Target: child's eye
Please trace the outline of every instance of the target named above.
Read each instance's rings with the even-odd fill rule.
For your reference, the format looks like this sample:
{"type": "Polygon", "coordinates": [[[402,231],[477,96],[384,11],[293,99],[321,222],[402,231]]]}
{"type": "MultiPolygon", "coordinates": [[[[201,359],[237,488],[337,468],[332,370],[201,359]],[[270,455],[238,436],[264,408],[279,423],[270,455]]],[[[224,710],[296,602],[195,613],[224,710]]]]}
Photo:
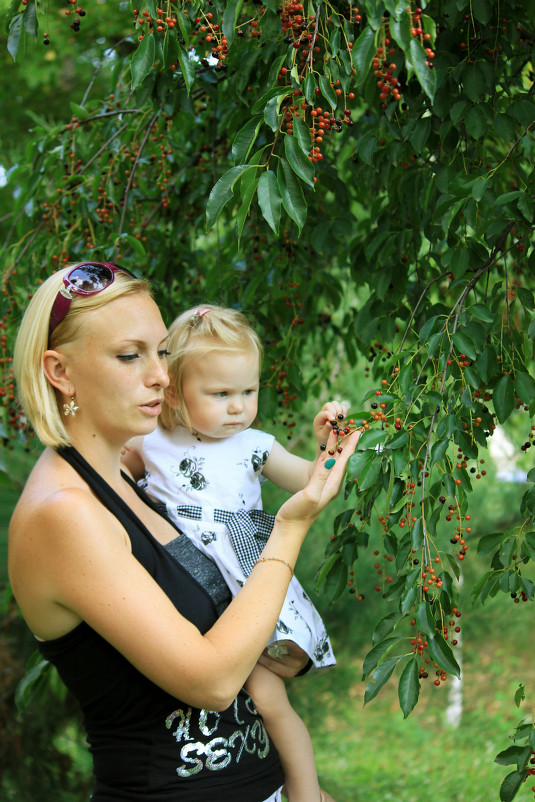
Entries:
{"type": "Polygon", "coordinates": [[[160,358],[165,358],[169,356],[170,354],[170,353],[167,349],[163,349],[158,351],[158,354],[160,358]]]}
{"type": "Polygon", "coordinates": [[[248,396],[254,394],[255,390],[253,389],[249,389],[245,391],[244,390],[244,395],[248,396]]]}
{"type": "Polygon", "coordinates": [[[140,354],[134,353],[132,354],[121,354],[117,355],[117,358],[121,361],[126,362],[130,362],[138,358],[140,354]]]}
{"type": "Polygon", "coordinates": [[[227,392],[225,391],[222,391],[214,393],[214,396],[219,397],[225,397],[227,396],[227,392]]]}

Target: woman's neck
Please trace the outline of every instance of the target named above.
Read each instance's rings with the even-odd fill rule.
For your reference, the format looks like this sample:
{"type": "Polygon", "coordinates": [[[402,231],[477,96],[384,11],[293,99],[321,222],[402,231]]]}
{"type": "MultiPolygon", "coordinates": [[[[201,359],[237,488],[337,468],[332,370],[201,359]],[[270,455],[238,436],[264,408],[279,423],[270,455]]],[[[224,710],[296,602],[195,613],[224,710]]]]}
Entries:
{"type": "Polygon", "coordinates": [[[123,445],[113,445],[93,438],[89,439],[72,437],[71,439],[72,445],[91,466],[94,470],[98,472],[107,483],[111,486],[117,488],[122,484],[121,471],[121,456],[123,445]]]}

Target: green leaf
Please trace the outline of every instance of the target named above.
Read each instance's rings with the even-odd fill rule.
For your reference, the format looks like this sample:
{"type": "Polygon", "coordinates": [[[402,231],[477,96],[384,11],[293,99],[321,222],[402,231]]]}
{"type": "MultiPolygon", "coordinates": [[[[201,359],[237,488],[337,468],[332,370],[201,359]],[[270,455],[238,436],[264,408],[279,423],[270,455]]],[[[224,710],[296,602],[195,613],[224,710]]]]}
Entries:
{"type": "Polygon", "coordinates": [[[267,170],[261,174],[258,185],[258,202],[264,218],[268,223],[273,232],[278,235],[279,224],[281,213],[282,199],[275,173],[271,170],[267,170]]]}
{"type": "Polygon", "coordinates": [[[402,594],[400,606],[401,612],[406,615],[413,607],[417,599],[418,592],[415,586],[411,586],[402,594]]]}
{"type": "Polygon", "coordinates": [[[412,64],[415,73],[422,88],[432,102],[433,102],[437,84],[437,78],[435,70],[428,67],[426,63],[427,59],[424,49],[418,41],[413,38],[410,43],[409,51],[412,64]]]}
{"type": "Polygon", "coordinates": [[[426,601],[422,601],[418,606],[416,613],[416,619],[418,627],[420,630],[430,637],[434,636],[436,629],[436,624],[435,619],[431,611],[429,603],[426,601]]]}
{"type": "Polygon", "coordinates": [[[518,199],[517,206],[518,208],[524,216],[530,223],[533,222],[534,217],[535,213],[535,207],[532,199],[526,192],[518,199]]]}
{"type": "Polygon", "coordinates": [[[352,479],[358,477],[362,469],[375,458],[375,451],[367,450],[361,452],[357,451],[349,458],[347,470],[348,476],[352,479]]]}
{"type": "Polygon", "coordinates": [[[377,141],[375,134],[368,133],[358,139],[356,146],[356,151],[360,159],[368,165],[372,165],[373,161],[373,155],[377,141]]]}
{"type": "Polygon", "coordinates": [[[300,116],[295,116],[293,122],[293,134],[297,139],[304,153],[308,153],[312,147],[312,139],[309,126],[306,123],[300,116]]]}
{"type": "Polygon", "coordinates": [[[522,785],[527,774],[527,771],[514,771],[505,777],[500,788],[500,802],[511,802],[518,792],[522,785]]]}
{"type": "Polygon", "coordinates": [[[501,205],[505,205],[511,202],[520,198],[523,193],[517,190],[505,193],[497,197],[494,203],[499,206],[501,205]]]}
{"type": "Polygon", "coordinates": [[[256,116],[248,120],[246,124],[239,130],[234,139],[232,146],[232,155],[235,163],[240,164],[245,163],[258,134],[259,129],[262,122],[262,117],[256,116]]]}
{"type": "Polygon", "coordinates": [[[223,33],[227,40],[228,46],[230,49],[234,38],[237,19],[239,15],[243,4],[243,0],[230,0],[223,15],[222,25],[223,33]]]}
{"type": "Polygon", "coordinates": [[[223,175],[217,182],[211,191],[207,202],[206,213],[207,231],[213,226],[227,202],[233,197],[233,188],[235,183],[245,170],[250,169],[255,169],[256,165],[239,165],[232,168],[223,175]]]}
{"type": "Polygon", "coordinates": [[[514,408],[514,396],[513,383],[510,375],[506,375],[501,377],[496,384],[493,393],[493,403],[499,423],[503,423],[509,416],[514,408]]]}
{"type": "Polygon", "coordinates": [[[286,135],[284,138],[285,152],[288,161],[292,169],[296,174],[300,178],[307,184],[314,188],[314,178],[315,172],[314,167],[307,155],[303,151],[299,143],[295,137],[286,135]]]}
{"type": "Polygon", "coordinates": [[[360,34],[352,49],[352,57],[354,66],[356,70],[356,76],[357,86],[361,86],[365,81],[370,70],[372,61],[376,47],[375,42],[376,34],[368,25],[360,34]]]}
{"type": "Polygon", "coordinates": [[[250,112],[253,115],[259,113],[272,98],[279,95],[289,95],[293,90],[292,86],[283,87],[277,86],[271,88],[258,99],[253,106],[250,112]]]}
{"type": "Polygon", "coordinates": [[[411,538],[412,548],[419,551],[422,546],[423,542],[424,535],[422,518],[418,518],[411,530],[411,538]]]}
{"type": "Polygon", "coordinates": [[[305,96],[306,100],[310,106],[316,106],[316,97],[315,92],[316,84],[313,72],[308,72],[303,82],[303,92],[305,96]]]}
{"type": "Polygon", "coordinates": [[[476,303],[467,308],[467,312],[468,312],[478,319],[484,322],[493,322],[494,316],[488,308],[482,304],[476,303]]]}
{"type": "Polygon", "coordinates": [[[388,659],[376,668],[372,674],[370,680],[365,689],[364,704],[366,704],[374,698],[386,683],[392,674],[400,658],[399,656],[388,659]]]}
{"type": "Polygon", "coordinates": [[[35,41],[37,38],[38,24],[35,0],[29,0],[23,15],[24,29],[35,41]]]}
{"type": "Polygon", "coordinates": [[[490,180],[489,177],[479,177],[475,182],[472,188],[472,196],[478,203],[482,199],[488,184],[490,180]]]}
{"type": "Polygon", "coordinates": [[[472,339],[466,334],[462,332],[456,332],[452,335],[452,339],[457,351],[459,354],[463,353],[470,359],[475,360],[477,357],[477,352],[476,347],[472,339]]]}
{"type": "Polygon", "coordinates": [[[176,30],[168,28],[164,36],[163,45],[163,64],[164,68],[168,68],[175,64],[178,59],[179,53],[179,48],[176,30]]]}
{"type": "Polygon", "coordinates": [[[420,689],[420,683],[418,675],[418,667],[416,658],[411,658],[404,668],[399,680],[398,691],[398,695],[400,706],[405,718],[409,715],[416,705],[418,701],[420,689]]]}
{"type": "Polygon", "coordinates": [[[130,64],[132,79],[132,88],[139,86],[147,76],[152,71],[156,57],[156,47],[154,35],[145,34],[138,47],[133,54],[131,58],[130,64]]]}
{"type": "Polygon", "coordinates": [[[517,293],[517,297],[521,304],[526,308],[530,310],[535,310],[535,299],[533,295],[532,291],[524,287],[516,288],[517,293]]]}
{"type": "Polygon", "coordinates": [[[409,436],[407,431],[402,431],[385,444],[386,447],[392,450],[401,448],[407,444],[409,440],[409,436]]]}
{"type": "Polygon", "coordinates": [[[389,434],[386,431],[377,429],[370,429],[361,434],[357,447],[357,451],[369,449],[375,449],[376,446],[384,442],[389,434]]]}
{"type": "Polygon", "coordinates": [[[19,54],[19,48],[24,41],[25,32],[24,32],[22,19],[24,15],[18,14],[11,19],[9,26],[9,30],[7,48],[14,61],[16,61],[19,54]]]}
{"type": "Polygon", "coordinates": [[[511,765],[516,764],[519,769],[518,762],[522,763],[524,755],[529,756],[530,749],[528,746],[528,750],[526,753],[526,748],[518,745],[513,745],[502,751],[496,756],[494,761],[500,765],[511,765]]]}
{"type": "Polygon", "coordinates": [[[307,206],[303,194],[301,185],[295,174],[290,167],[286,159],[280,158],[277,175],[283,206],[290,218],[297,224],[299,233],[302,231],[307,215],[307,206]]]}
{"type": "Polygon", "coordinates": [[[278,130],[280,123],[280,107],[287,93],[280,93],[271,98],[267,103],[264,110],[264,119],[267,125],[274,131],[278,130]]]}
{"type": "Polygon", "coordinates": [[[115,241],[117,242],[121,241],[126,243],[130,247],[131,247],[138,256],[142,257],[146,257],[146,252],[143,243],[138,239],[134,236],[128,233],[124,233],[115,241]]]}
{"type": "Polygon", "coordinates": [[[24,712],[27,708],[35,694],[39,689],[46,675],[52,667],[48,660],[41,659],[36,662],[35,660],[30,660],[30,667],[17,685],[15,693],[15,702],[19,712],[24,712]]]}
{"type": "Polygon", "coordinates": [[[482,94],[485,92],[487,84],[485,74],[480,64],[476,63],[467,64],[464,69],[462,75],[462,79],[465,92],[473,104],[479,104],[482,94]]]}
{"type": "Polygon", "coordinates": [[[499,547],[507,535],[502,532],[497,532],[488,534],[480,538],[477,548],[477,554],[489,554],[499,547]]]}
{"type": "Polygon", "coordinates": [[[183,9],[177,9],[177,17],[179,29],[182,36],[184,40],[186,48],[188,47],[189,43],[189,36],[191,32],[191,22],[189,18],[184,13],[183,9]]]}
{"type": "Polygon", "coordinates": [[[521,371],[516,371],[514,377],[514,390],[519,398],[523,401],[525,405],[530,406],[535,397],[535,381],[529,374],[521,371]]]}
{"type": "Polygon", "coordinates": [[[485,114],[479,105],[475,105],[470,109],[465,118],[465,125],[468,132],[474,139],[480,139],[485,133],[487,129],[487,122],[485,114]]]}
{"type": "Polygon", "coordinates": [[[428,637],[428,648],[431,658],[437,663],[439,667],[459,678],[460,678],[460,668],[449,645],[444,639],[440,633],[433,637],[428,637]]]}
{"type": "Polygon", "coordinates": [[[337,97],[329,79],[323,75],[319,75],[319,86],[322,94],[325,99],[328,102],[332,109],[335,109],[337,105],[337,97]]]}
{"type": "Polygon", "coordinates": [[[372,487],[376,482],[380,473],[381,467],[381,461],[379,458],[375,458],[372,462],[363,467],[359,475],[357,486],[361,491],[372,487]]]}
{"type": "MultiPolygon", "coordinates": [[[[256,170],[244,172],[240,181],[240,191],[242,202],[236,214],[236,231],[238,243],[240,243],[243,230],[250,208],[252,200],[257,189],[259,178],[256,174],[256,170]]],[[[262,158],[263,148],[254,154],[250,162],[251,165],[257,165],[262,158]]]]}
{"type": "Polygon", "coordinates": [[[391,650],[395,645],[401,642],[401,638],[396,636],[392,636],[386,638],[373,646],[364,659],[362,673],[363,679],[367,677],[370,672],[373,671],[382,660],[391,650]]]}
{"type": "Polygon", "coordinates": [[[336,563],[342,559],[339,552],[333,553],[322,566],[318,574],[316,581],[316,591],[319,591],[326,578],[328,574],[336,563]]]}
{"type": "Polygon", "coordinates": [[[392,631],[396,624],[401,618],[398,612],[392,612],[383,618],[376,626],[372,636],[372,642],[376,644],[383,640],[392,631]]]}
{"type": "Polygon", "coordinates": [[[485,25],[491,21],[494,15],[493,8],[493,3],[489,0],[471,0],[471,6],[472,12],[476,20],[485,25]]]}

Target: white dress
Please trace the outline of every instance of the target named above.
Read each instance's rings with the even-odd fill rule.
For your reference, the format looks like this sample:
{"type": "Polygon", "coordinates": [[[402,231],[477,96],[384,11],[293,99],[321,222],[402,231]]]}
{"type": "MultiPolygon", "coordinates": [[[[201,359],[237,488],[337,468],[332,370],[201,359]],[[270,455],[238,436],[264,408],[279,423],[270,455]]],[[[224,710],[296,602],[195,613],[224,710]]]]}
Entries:
{"type": "MultiPolygon", "coordinates": [[[[274,442],[274,436],[258,430],[248,429],[228,438],[208,441],[180,426],[168,433],[159,427],[143,439],[142,454],[145,466],[145,478],[139,483],[153,499],[165,506],[168,515],[199,549],[217,564],[233,595],[237,594],[263,549],[273,527],[274,517],[262,510],[261,490],[262,470],[274,442]]],[[[274,657],[284,653],[284,641],[294,641],[310,656],[314,668],[323,668],[337,663],[323,621],[299,582],[293,576],[275,630],[269,641],[269,651],[274,657]]]]}

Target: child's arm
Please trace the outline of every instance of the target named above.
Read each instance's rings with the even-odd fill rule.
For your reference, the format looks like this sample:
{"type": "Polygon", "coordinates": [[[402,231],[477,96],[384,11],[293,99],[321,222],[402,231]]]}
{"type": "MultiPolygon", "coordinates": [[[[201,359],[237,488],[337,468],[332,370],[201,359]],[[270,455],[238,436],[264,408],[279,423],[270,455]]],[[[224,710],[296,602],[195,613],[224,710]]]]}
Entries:
{"type": "Polygon", "coordinates": [[[333,428],[330,421],[336,421],[341,424],[347,413],[347,405],[336,401],[327,402],[314,419],[313,426],[317,443],[315,460],[308,460],[297,456],[289,452],[279,443],[275,441],[268,458],[263,469],[263,475],[280,488],[291,493],[297,492],[305,487],[311,477],[316,461],[322,453],[320,446],[326,444],[330,433],[333,428]]]}
{"type": "Polygon", "coordinates": [[[141,453],[141,447],[143,440],[143,436],[137,436],[128,441],[123,450],[121,456],[121,463],[130,473],[133,479],[137,481],[143,477],[145,473],[145,468],[141,453]]]}

